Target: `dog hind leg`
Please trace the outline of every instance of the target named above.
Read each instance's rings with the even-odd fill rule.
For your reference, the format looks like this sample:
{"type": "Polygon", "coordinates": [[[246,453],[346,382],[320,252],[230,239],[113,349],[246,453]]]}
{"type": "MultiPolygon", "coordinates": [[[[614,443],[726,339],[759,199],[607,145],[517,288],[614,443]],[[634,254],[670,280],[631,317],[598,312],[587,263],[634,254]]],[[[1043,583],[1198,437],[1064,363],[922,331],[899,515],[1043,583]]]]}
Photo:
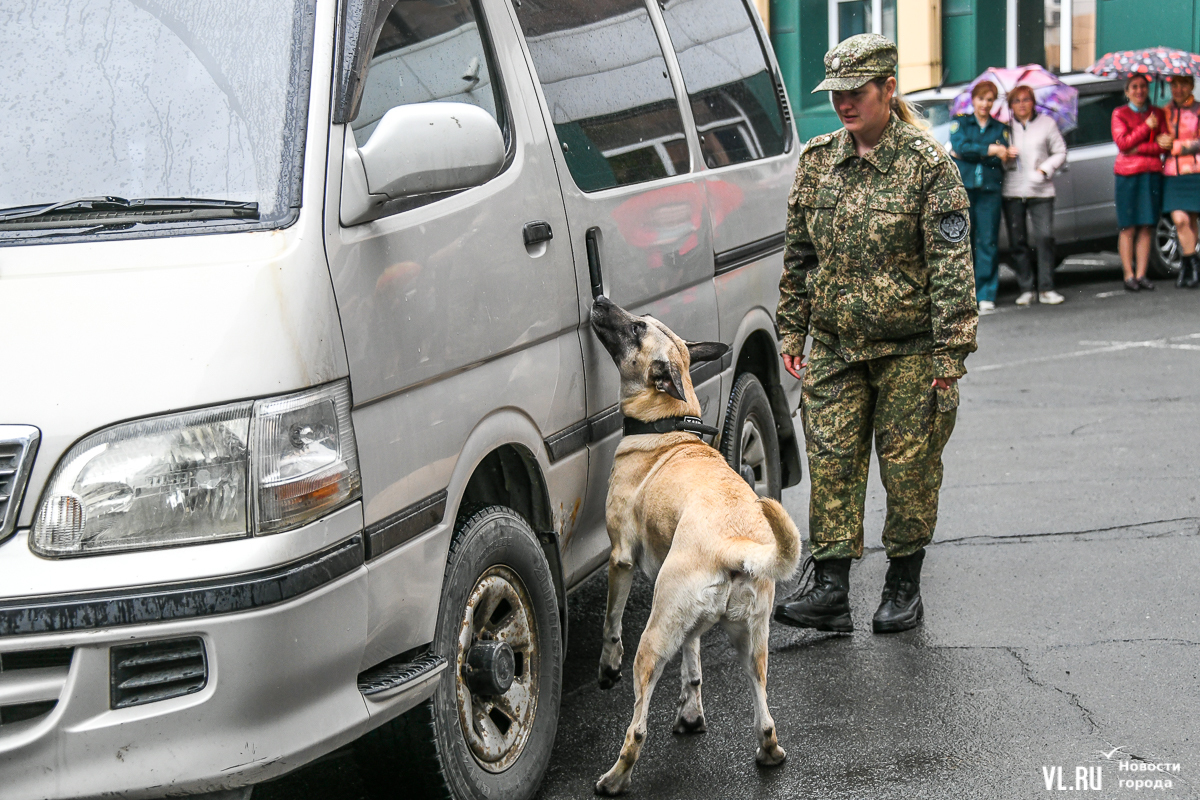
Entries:
{"type": "Polygon", "coordinates": [[[612,688],[622,677],[623,648],[621,639],[623,615],[631,587],[633,575],[633,562],[632,555],[614,549],[610,557],[608,574],[609,578],[606,616],[603,631],[603,645],[599,668],[598,681],[600,689],[605,690],[612,688]]]}
{"type": "Polygon", "coordinates": [[[706,726],[701,694],[702,674],[700,658],[700,634],[698,630],[684,643],[681,664],[681,692],[677,708],[677,717],[672,730],[677,734],[701,733],[706,732],[706,726]]]}
{"type": "Polygon", "coordinates": [[[762,766],[776,766],[786,759],[786,751],[778,745],[776,726],[767,704],[766,686],[769,626],[768,618],[759,613],[744,621],[726,622],[724,626],[738,652],[743,668],[748,680],[755,707],[755,729],[759,744],[756,754],[756,761],[762,766]]]}
{"type": "Polygon", "coordinates": [[[692,633],[696,631],[699,614],[694,603],[695,593],[675,592],[674,599],[668,599],[662,589],[664,578],[672,582],[681,580],[665,565],[656,582],[654,601],[650,618],[640,640],[633,667],[634,693],[635,699],[633,719],[626,733],[620,755],[611,769],[600,778],[595,787],[596,793],[604,795],[619,795],[627,789],[631,780],[631,774],[647,735],[647,712],[654,688],[666,665],[692,633]]]}

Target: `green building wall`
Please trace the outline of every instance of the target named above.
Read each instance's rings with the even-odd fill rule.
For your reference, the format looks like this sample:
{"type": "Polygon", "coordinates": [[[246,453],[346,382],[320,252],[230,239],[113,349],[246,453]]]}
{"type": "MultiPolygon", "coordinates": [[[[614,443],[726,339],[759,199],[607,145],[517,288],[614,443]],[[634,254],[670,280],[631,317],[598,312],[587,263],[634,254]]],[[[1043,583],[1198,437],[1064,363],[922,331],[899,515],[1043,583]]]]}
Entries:
{"type": "MultiPolygon", "coordinates": [[[[828,0],[770,0],[771,38],[802,141],[840,127],[827,93],[810,94],[812,88],[824,78],[823,58],[828,46],[828,0]]],[[[1119,50],[1137,49],[1161,45],[1200,53],[1200,0],[1096,0],[1096,56],[1119,50]]],[[[1006,45],[1006,0],[942,0],[942,55],[945,83],[967,82],[990,66],[1004,66],[1006,45]]],[[[1018,0],[1018,63],[1044,63],[1044,0],[1018,0]]],[[[927,87],[901,87],[907,92],[927,87]]]]}
{"type": "Polygon", "coordinates": [[[1200,53],[1200,17],[1197,0],[1160,0],[1156,3],[1145,0],[1097,0],[1097,57],[1109,52],[1152,47],[1160,45],[1200,53]]]}

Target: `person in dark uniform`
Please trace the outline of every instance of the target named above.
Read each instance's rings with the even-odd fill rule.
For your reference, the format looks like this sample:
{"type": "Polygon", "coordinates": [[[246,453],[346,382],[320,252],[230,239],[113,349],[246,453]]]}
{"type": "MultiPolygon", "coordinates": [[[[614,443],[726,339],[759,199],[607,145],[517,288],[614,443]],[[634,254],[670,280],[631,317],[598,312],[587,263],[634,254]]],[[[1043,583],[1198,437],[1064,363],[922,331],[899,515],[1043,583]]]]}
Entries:
{"type": "Polygon", "coordinates": [[[784,367],[803,382],[801,408],[812,487],[809,518],[812,582],[775,609],[775,620],[787,625],[837,631],[853,631],[848,595],[850,564],[863,553],[863,520],[871,440],[875,444],[888,501],[883,537],[890,563],[873,630],[882,633],[914,628],[924,616],[919,587],[925,545],[933,539],[942,474],[941,454],[954,426],[965,357],[974,350],[977,319],[969,240],[968,199],[957,168],[942,147],[916,124],[909,108],[895,96],[896,47],[882,36],[867,34],[848,38],[825,56],[826,78],[814,91],[830,91],[844,129],[812,139],[802,152],[789,201],[785,258],[777,316],[784,367]],[[802,356],[809,335],[813,340],[807,363],[802,356]]]}
{"type": "Polygon", "coordinates": [[[972,91],[973,114],[959,115],[951,123],[951,153],[958,167],[970,201],[971,242],[978,307],[980,312],[989,313],[995,310],[999,273],[997,255],[1002,202],[1002,185],[1009,152],[1010,140],[1008,128],[990,115],[998,90],[993,82],[985,80],[975,85],[972,91]]]}

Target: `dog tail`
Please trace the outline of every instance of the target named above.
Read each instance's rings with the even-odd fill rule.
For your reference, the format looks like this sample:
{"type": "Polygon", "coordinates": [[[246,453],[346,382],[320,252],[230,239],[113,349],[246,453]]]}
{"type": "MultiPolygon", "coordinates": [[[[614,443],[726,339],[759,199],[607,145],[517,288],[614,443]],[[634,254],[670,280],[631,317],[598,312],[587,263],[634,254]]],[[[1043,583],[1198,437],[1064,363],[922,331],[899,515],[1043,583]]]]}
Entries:
{"type": "Polygon", "coordinates": [[[778,581],[785,580],[791,576],[797,568],[801,552],[801,536],[793,521],[778,501],[767,498],[759,498],[759,502],[761,511],[772,529],[775,539],[774,546],[767,545],[756,548],[757,552],[747,555],[744,560],[745,569],[749,572],[778,581]]]}

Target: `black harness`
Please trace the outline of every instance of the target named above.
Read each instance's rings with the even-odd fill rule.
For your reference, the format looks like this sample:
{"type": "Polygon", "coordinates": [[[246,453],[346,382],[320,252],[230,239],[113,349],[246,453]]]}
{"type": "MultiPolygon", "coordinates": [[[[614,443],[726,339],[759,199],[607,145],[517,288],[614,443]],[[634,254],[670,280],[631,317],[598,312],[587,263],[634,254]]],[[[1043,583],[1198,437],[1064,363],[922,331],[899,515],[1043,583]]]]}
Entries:
{"type": "Polygon", "coordinates": [[[669,417],[649,422],[638,420],[628,417],[624,417],[623,428],[624,435],[659,434],[681,431],[692,433],[702,438],[706,436],[716,436],[718,432],[717,428],[704,424],[699,417],[689,416],[669,417]]]}

